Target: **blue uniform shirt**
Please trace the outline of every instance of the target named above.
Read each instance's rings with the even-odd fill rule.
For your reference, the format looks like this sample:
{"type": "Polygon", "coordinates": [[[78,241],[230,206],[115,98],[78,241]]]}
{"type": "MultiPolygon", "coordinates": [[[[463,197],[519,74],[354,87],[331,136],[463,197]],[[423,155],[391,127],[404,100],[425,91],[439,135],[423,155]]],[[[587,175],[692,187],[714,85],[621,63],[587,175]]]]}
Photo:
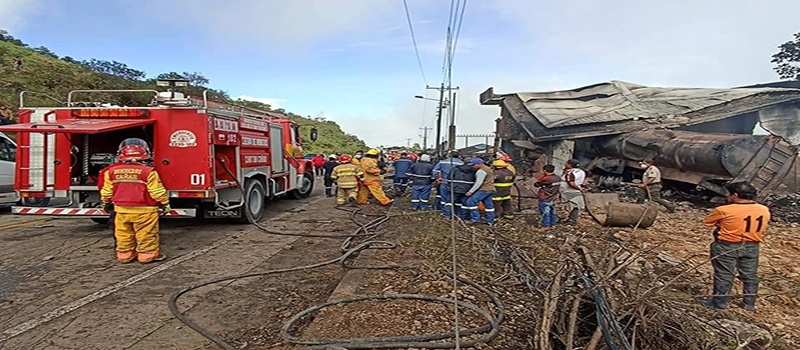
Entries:
{"type": "Polygon", "coordinates": [[[441,178],[446,179],[449,177],[450,171],[452,167],[459,166],[464,164],[462,160],[458,158],[447,158],[439,161],[435,166],[433,170],[433,174],[434,178],[441,178]]]}
{"type": "Polygon", "coordinates": [[[414,163],[407,158],[400,158],[395,161],[393,165],[395,169],[395,178],[406,178],[408,177],[407,173],[411,167],[414,163]]]}

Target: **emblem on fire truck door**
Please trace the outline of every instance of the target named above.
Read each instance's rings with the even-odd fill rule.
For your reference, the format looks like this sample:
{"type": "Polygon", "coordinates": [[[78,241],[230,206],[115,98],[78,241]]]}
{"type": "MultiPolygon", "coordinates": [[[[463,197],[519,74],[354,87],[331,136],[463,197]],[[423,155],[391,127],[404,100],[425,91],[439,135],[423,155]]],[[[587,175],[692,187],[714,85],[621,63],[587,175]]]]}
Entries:
{"type": "Polygon", "coordinates": [[[184,148],[197,146],[197,140],[196,135],[192,132],[188,130],[177,130],[170,135],[170,141],[169,146],[172,147],[184,148]]]}

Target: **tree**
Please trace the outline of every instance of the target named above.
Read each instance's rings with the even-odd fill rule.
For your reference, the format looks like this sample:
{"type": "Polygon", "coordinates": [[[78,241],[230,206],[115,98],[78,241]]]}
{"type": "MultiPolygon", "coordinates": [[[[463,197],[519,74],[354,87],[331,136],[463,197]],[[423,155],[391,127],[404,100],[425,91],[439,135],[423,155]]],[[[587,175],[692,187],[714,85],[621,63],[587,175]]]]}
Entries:
{"type": "Polygon", "coordinates": [[[258,109],[266,111],[271,111],[271,105],[262,102],[249,100],[238,98],[234,103],[234,104],[245,107],[258,109]]]}
{"type": "Polygon", "coordinates": [[[796,33],[794,36],[794,40],[786,42],[778,47],[780,51],[772,56],[772,60],[771,62],[776,64],[775,70],[782,79],[791,79],[800,80],[800,33],[796,33]]]}
{"type": "Polygon", "coordinates": [[[6,31],[7,30],[0,29],[0,41],[8,42],[15,45],[22,47],[26,47],[29,46],[20,40],[15,38],[6,31]]]}
{"type": "Polygon", "coordinates": [[[52,51],[48,48],[44,46],[40,46],[40,47],[33,48],[33,50],[39,53],[53,58],[58,59],[58,55],[57,55],[52,51]]]}
{"type": "Polygon", "coordinates": [[[142,80],[146,75],[144,71],[137,70],[129,67],[125,64],[120,62],[91,59],[92,60],[79,62],[84,66],[94,71],[94,72],[106,74],[129,80],[142,80]]]}
{"type": "Polygon", "coordinates": [[[61,58],[62,61],[70,63],[80,63],[70,56],[65,56],[61,58]]]}
{"type": "Polygon", "coordinates": [[[189,80],[189,84],[196,86],[204,86],[210,83],[210,80],[198,72],[183,72],[183,75],[185,79],[189,80]]]}

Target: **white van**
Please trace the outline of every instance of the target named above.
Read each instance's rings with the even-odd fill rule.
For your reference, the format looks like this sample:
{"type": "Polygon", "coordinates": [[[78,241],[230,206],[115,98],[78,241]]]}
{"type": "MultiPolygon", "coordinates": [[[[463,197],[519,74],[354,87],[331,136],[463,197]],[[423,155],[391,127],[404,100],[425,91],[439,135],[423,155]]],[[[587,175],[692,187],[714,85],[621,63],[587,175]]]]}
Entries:
{"type": "Polygon", "coordinates": [[[17,146],[15,142],[5,134],[0,133],[0,203],[15,203],[20,200],[14,190],[15,158],[17,146]]]}

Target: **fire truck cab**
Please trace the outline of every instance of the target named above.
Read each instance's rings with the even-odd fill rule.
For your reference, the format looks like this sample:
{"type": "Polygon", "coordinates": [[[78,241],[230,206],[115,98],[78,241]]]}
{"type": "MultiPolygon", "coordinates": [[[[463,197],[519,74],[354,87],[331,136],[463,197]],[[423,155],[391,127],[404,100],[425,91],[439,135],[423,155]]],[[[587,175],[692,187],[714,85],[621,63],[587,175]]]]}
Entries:
{"type": "Polygon", "coordinates": [[[99,222],[109,217],[100,204],[99,187],[102,183],[101,170],[114,163],[119,143],[128,138],[140,138],[150,143],[153,164],[169,193],[172,211],[163,215],[174,217],[230,218],[259,220],[263,214],[266,200],[284,195],[303,199],[311,194],[314,184],[312,165],[304,159],[298,125],[283,114],[210,101],[205,92],[202,98],[189,98],[178,92],[147,90],[80,90],[70,92],[63,107],[25,107],[24,92],[20,94],[19,124],[1,126],[0,132],[17,132],[17,147],[14,188],[21,198],[64,198],[69,204],[59,207],[37,207],[19,206],[12,209],[14,214],[87,217],[99,222]],[[142,107],[115,106],[101,103],[73,102],[73,94],[148,93],[153,95],[152,103],[142,107]]]}

